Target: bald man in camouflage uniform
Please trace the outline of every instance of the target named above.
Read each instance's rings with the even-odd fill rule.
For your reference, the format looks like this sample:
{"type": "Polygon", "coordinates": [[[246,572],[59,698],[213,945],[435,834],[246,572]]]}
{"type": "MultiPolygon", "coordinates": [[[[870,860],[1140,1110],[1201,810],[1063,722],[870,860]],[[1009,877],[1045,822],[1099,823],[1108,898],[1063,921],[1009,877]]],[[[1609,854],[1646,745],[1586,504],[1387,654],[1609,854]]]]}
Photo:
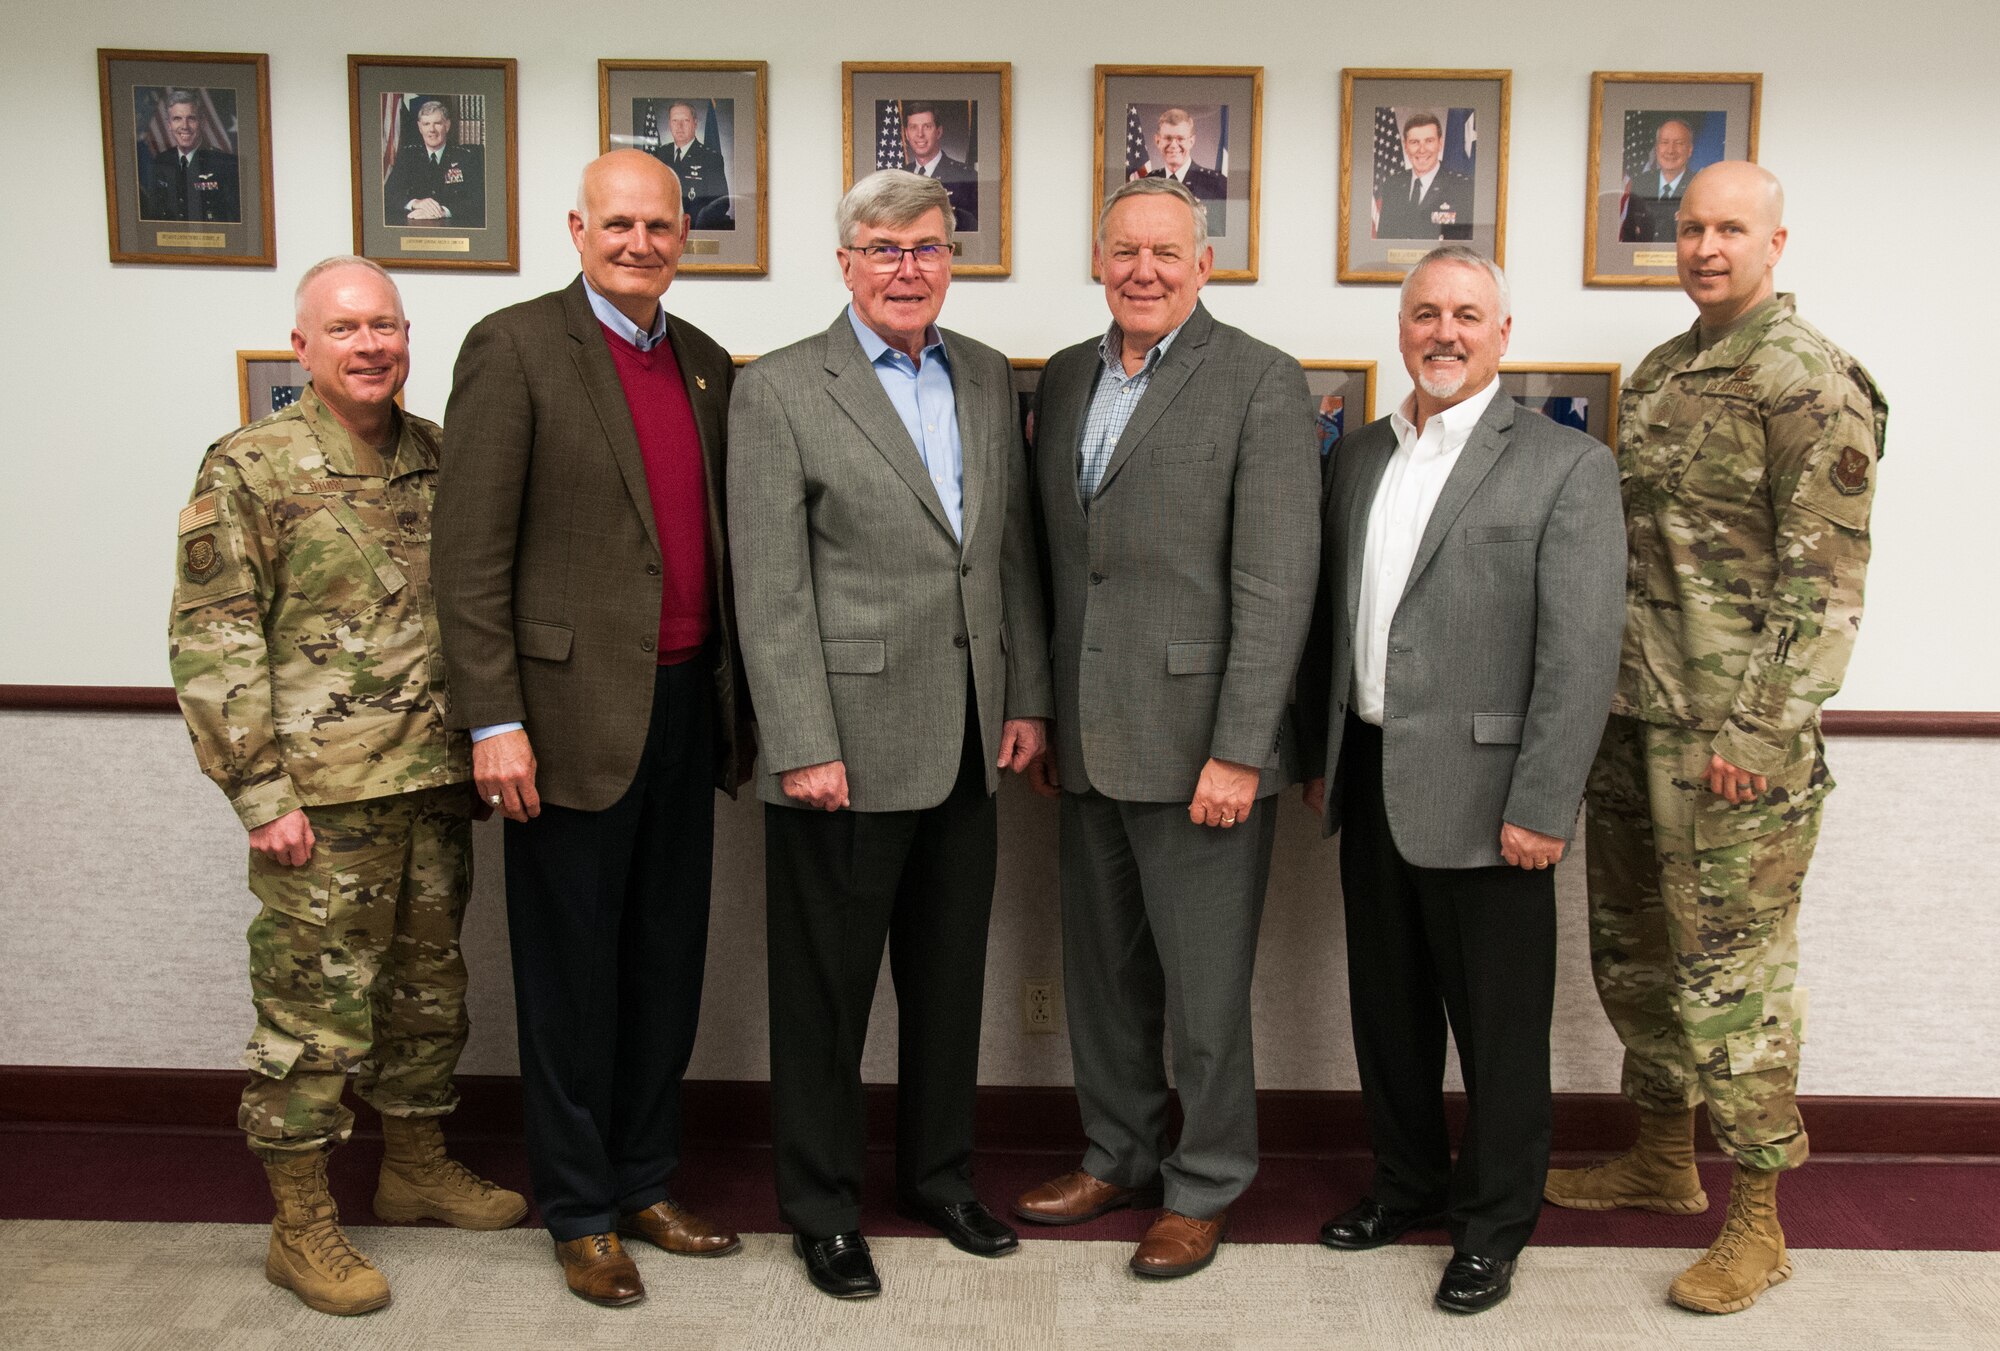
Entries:
{"type": "Polygon", "coordinates": [[[1625,383],[1619,452],[1628,534],[1628,613],[1617,696],[1588,787],[1587,862],[1593,968],[1600,997],[1626,1049],[1621,1089],[1640,1109],[1639,1143],[1608,1164],[1549,1173],[1546,1199],[1572,1208],[1698,1213],[1708,1206],[1693,1158],[1694,1108],[1705,1102],[1714,1136],[1736,1165],[1726,1221],[1710,1251],[1672,1284],[1670,1298],[1691,1310],[1732,1313],[1792,1273],[1775,1205],[1778,1174],[1805,1162],[1809,1142],[1795,1100],[1806,996],[1798,981],[1798,906],[1831,780],[1819,727],[1820,706],[1839,689],[1861,618],[1870,511],[1888,409],[1868,371],[1801,318],[1771,277],[1786,240],[1778,181],[1755,164],[1718,163],[1695,177],[1678,211],[1677,248],[1681,283],[1701,312],[1695,327],[1652,352],[1625,383]]]}
{"type": "Polygon", "coordinates": [[[429,570],[429,523],[440,435],[437,425],[399,412],[393,401],[408,372],[407,327],[393,282],[375,265],[351,258],[322,262],[300,282],[293,347],[313,378],[297,403],[210,446],[180,520],[170,647],[173,676],[201,769],[224,790],[250,838],[249,887],[262,905],[247,934],[257,1026],[243,1059],[253,1075],[242,1096],[239,1123],[266,1168],[277,1205],[265,1274],[317,1310],[348,1315],[387,1304],[388,1283],[343,1233],[326,1186],[326,1152],[349,1136],[354,1117],[340,1102],[347,1074],[383,1119],[385,1151],[374,1208],[381,1220],[436,1219],[474,1230],[509,1227],[526,1213],[523,1197],[479,1179],[445,1154],[437,1119],[457,1104],[451,1076],[466,1036],[466,972],[457,940],[470,882],[471,759],[465,735],[448,732],[429,570]]]}

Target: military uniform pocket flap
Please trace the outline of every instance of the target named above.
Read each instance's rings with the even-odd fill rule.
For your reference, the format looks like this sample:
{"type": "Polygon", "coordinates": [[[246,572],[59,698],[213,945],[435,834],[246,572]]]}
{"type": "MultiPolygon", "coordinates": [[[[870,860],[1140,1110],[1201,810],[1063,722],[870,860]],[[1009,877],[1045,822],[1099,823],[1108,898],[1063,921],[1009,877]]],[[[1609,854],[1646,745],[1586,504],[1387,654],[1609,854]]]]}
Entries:
{"type": "Polygon", "coordinates": [[[1222,674],[1227,668],[1229,645],[1227,641],[1184,641],[1167,644],[1167,670],[1170,675],[1201,674],[1222,674]]]}
{"type": "Polygon", "coordinates": [[[569,626],[518,617],[514,622],[516,650],[519,655],[546,661],[566,661],[570,655],[573,643],[573,629],[569,626]]]}
{"type": "Polygon", "coordinates": [[[1475,713],[1473,717],[1473,739],[1477,744],[1518,745],[1522,742],[1525,725],[1525,714],[1475,713]]]}
{"type": "Polygon", "coordinates": [[[1727,1033],[1724,1037],[1731,1076],[1748,1075],[1772,1070],[1797,1069],[1804,1030],[1806,992],[1802,987],[1787,991],[1768,991],[1763,994],[1763,1017],[1752,1027],[1727,1033]]]}
{"type": "Polygon", "coordinates": [[[886,643],[881,640],[851,639],[822,639],[824,665],[827,673],[850,674],[871,674],[883,672],[886,665],[886,643]]]}

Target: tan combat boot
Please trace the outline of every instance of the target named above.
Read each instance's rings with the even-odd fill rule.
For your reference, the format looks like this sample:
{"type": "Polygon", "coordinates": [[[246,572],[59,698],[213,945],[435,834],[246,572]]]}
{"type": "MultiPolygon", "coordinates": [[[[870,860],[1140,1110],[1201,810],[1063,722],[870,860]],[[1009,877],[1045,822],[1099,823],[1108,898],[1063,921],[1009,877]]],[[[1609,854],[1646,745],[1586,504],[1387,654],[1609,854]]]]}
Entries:
{"type": "Polygon", "coordinates": [[[1632,1208],[1677,1216],[1704,1212],[1709,1205],[1694,1160],[1694,1109],[1663,1113],[1641,1110],[1638,1140],[1630,1150],[1613,1160],[1579,1169],[1550,1169],[1544,1186],[1545,1200],[1567,1208],[1590,1210],[1632,1208]]]}
{"type": "Polygon", "coordinates": [[[1783,1232],[1778,1222],[1775,1201],[1779,1172],[1747,1169],[1738,1164],[1733,1180],[1724,1227],[1705,1255],[1684,1272],[1670,1285],[1670,1298],[1683,1308],[1722,1315],[1749,1307],[1763,1291],[1792,1275],[1783,1232]]]}
{"type": "Polygon", "coordinates": [[[376,1215],[387,1223],[434,1219],[468,1230],[498,1230],[513,1226],[525,1216],[528,1206],[522,1195],[480,1178],[447,1155],[439,1122],[432,1117],[404,1118],[383,1116],[385,1150],[373,1205],[376,1215]]]}
{"type": "Polygon", "coordinates": [[[380,1308],[391,1302],[387,1279],[347,1240],[326,1183],[326,1152],[321,1150],[279,1163],[266,1162],[265,1167],[277,1208],[267,1253],[265,1274],[272,1283],[290,1290],[309,1307],[329,1314],[354,1315],[380,1308]]]}

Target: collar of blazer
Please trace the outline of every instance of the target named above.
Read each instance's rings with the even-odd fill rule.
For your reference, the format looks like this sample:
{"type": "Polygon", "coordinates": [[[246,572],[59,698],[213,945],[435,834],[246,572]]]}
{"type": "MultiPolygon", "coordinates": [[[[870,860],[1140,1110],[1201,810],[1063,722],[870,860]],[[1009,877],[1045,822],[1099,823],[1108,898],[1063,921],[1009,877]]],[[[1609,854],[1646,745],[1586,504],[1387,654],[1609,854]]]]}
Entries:
{"type": "MultiPolygon", "coordinates": [[[[572,354],[579,381],[591,405],[633,504],[656,551],[660,547],[643,458],[622,383],[604,337],[603,326],[592,311],[581,274],[561,294],[567,330],[574,343],[572,354]]],[[[712,508],[721,474],[718,414],[726,399],[725,380],[719,376],[713,383],[691,370],[690,348],[678,320],[670,312],[666,316],[666,334],[689,397],[701,445],[712,508]]]]}
{"type": "MultiPolygon", "coordinates": [[[[1204,360],[1206,346],[1217,324],[1199,300],[1160,362],[1121,435],[1101,479],[1097,493],[1101,496],[1204,360]]],[[[1077,430],[1080,443],[1084,419],[1079,417],[1077,430]]],[[[1090,397],[1089,387],[1082,392],[1086,408],[1090,397]]]]}
{"type": "MultiPolygon", "coordinates": [[[[827,391],[915,494],[939,528],[951,537],[952,527],[920,453],[855,334],[845,306],[825,333],[824,366],[830,377],[827,391]]],[[[977,401],[974,392],[981,384],[974,361],[967,359],[966,340],[943,328],[938,329],[949,352],[962,463],[960,548],[970,538],[983,495],[979,490],[985,465],[981,445],[969,416],[977,401]]]]}
{"type": "MultiPolygon", "coordinates": [[[[1515,420],[1516,404],[1504,389],[1497,392],[1459,453],[1427,521],[1402,594],[1406,598],[1446,538],[1459,515],[1507,448],[1515,420]]],[[[1398,443],[1386,415],[1356,434],[1354,450],[1358,463],[1350,485],[1344,516],[1346,547],[1346,601],[1349,633],[1356,621],[1369,515],[1383,475],[1398,443]]]]}

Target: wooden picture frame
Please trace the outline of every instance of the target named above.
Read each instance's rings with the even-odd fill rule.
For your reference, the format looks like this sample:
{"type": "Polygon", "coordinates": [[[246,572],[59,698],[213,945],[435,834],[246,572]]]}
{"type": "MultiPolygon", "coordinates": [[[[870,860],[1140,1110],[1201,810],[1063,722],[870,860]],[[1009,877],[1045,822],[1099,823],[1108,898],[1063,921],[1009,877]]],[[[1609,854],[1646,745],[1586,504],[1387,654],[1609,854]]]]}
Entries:
{"type": "Polygon", "coordinates": [[[1598,71],[1592,73],[1585,201],[1584,284],[1598,286],[1677,287],[1673,223],[1675,203],[1691,175],[1719,159],[1756,159],[1761,101],[1761,73],[1637,72],[1598,71]],[[1607,146],[1607,127],[1616,133],[1607,146]]]}
{"type": "Polygon", "coordinates": [[[1342,69],[1341,88],[1337,254],[1338,282],[1399,283],[1426,252],[1443,242],[1466,243],[1505,266],[1511,71],[1505,70],[1342,69]],[[1354,140],[1365,122],[1368,143],[1358,156],[1354,140]]]}
{"type": "Polygon", "coordinates": [[[1255,282],[1258,275],[1263,66],[1098,65],[1095,69],[1095,127],[1089,222],[1090,238],[1095,241],[1097,214],[1107,196],[1129,178],[1174,172],[1207,207],[1210,244],[1216,253],[1210,280],[1255,282]],[[1248,165],[1232,161],[1232,152],[1248,144],[1248,165]],[[1176,127],[1187,127],[1186,133],[1168,134],[1176,127]]]}
{"type": "Polygon", "coordinates": [[[768,274],[768,64],[749,60],[600,60],[598,66],[599,151],[639,148],[678,168],[690,230],[676,274],[761,276],[768,274]],[[677,148],[676,109],[685,107],[693,120],[685,148],[677,148]]]}
{"type": "Polygon", "coordinates": [[[1617,363],[1501,363],[1498,374],[1502,394],[1558,422],[1582,430],[1616,451],[1618,445],[1619,399],[1622,383],[1622,367],[1617,363]]]}
{"type": "Polygon", "coordinates": [[[275,266],[275,236],[268,61],[267,54],[97,49],[109,254],[112,263],[275,266]]]}
{"type": "Polygon", "coordinates": [[[348,56],[354,253],[390,269],[519,272],[517,78],[514,59],[368,55],[348,56]],[[441,128],[441,143],[430,141],[441,128]]]}
{"type": "Polygon", "coordinates": [[[948,189],[954,213],[954,276],[1011,276],[1011,63],[943,62],[844,62],[842,66],[842,157],[843,191],[867,174],[883,168],[914,168],[915,157],[928,148],[933,172],[948,189]]]}
{"type": "Polygon", "coordinates": [[[1336,440],[1375,420],[1377,365],[1376,361],[1311,359],[1300,362],[1306,373],[1309,394],[1312,398],[1319,453],[1324,460],[1336,440]]]}

